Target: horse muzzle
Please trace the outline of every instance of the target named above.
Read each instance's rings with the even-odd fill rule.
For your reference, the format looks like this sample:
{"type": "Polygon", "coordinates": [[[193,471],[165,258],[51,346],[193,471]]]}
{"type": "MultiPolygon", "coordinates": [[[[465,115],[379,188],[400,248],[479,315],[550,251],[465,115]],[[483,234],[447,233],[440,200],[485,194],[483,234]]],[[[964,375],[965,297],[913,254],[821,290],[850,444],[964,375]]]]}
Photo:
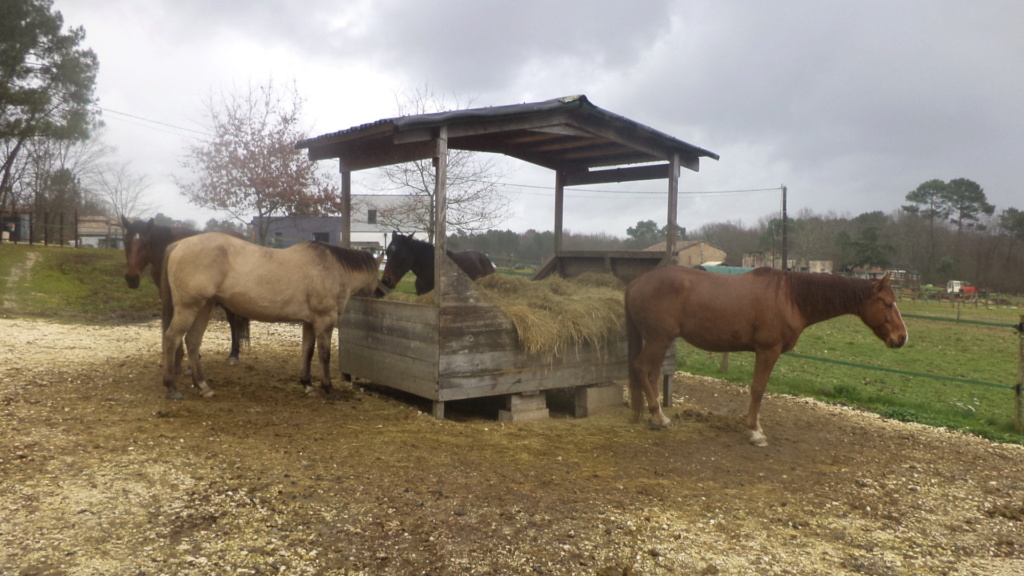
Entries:
{"type": "Polygon", "coordinates": [[[140,285],[140,275],[132,275],[126,274],[124,277],[127,284],[129,288],[134,289],[138,289],[140,285]]]}
{"type": "Polygon", "coordinates": [[[904,334],[905,335],[893,336],[887,339],[885,343],[889,348],[896,349],[902,348],[906,343],[908,339],[908,336],[904,334]]]}

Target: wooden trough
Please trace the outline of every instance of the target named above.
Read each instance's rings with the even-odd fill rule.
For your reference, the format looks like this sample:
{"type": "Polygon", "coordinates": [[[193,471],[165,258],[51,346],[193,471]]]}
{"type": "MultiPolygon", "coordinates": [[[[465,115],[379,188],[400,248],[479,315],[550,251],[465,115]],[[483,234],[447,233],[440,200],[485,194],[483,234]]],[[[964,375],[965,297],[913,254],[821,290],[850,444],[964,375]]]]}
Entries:
{"type": "MultiPolygon", "coordinates": [[[[339,357],[343,372],[431,400],[434,416],[443,417],[445,401],[504,395],[509,396],[500,417],[512,420],[548,415],[542,392],[554,389],[576,388],[576,416],[583,416],[608,404],[619,406],[623,400],[621,383],[610,392],[598,389],[626,378],[626,344],[622,334],[598,346],[588,343],[566,350],[562,355],[528,354],[522,350],[515,326],[505,313],[474,288],[469,277],[447,260],[443,271],[448,289],[438,306],[360,298],[351,301],[342,319],[339,334],[339,357]]],[[[666,357],[665,374],[672,374],[675,368],[675,354],[666,357]]]]}
{"type": "MultiPolygon", "coordinates": [[[[609,271],[628,281],[673,254],[675,243],[679,167],[697,170],[700,157],[719,158],[715,154],[596,107],[582,95],[542,102],[386,119],[298,142],[296,148],[307,149],[311,160],[338,158],[342,175],[343,217],[342,244],[350,244],[351,171],[433,158],[435,169],[435,293],[432,305],[352,298],[338,328],[341,372],[433,401],[433,415],[443,418],[445,402],[479,397],[507,396],[503,419],[515,420],[547,415],[545,390],[576,388],[576,414],[581,417],[605,404],[622,404],[622,380],[627,378],[625,334],[598,345],[584,344],[557,356],[524,353],[511,320],[472,286],[471,282],[446,256],[446,171],[448,148],[504,154],[555,170],[555,253],[540,273],[571,277],[587,271],[609,271]],[[645,252],[582,253],[561,251],[563,190],[567,186],[668,178],[668,234],[665,254],[645,252]]],[[[671,400],[670,377],[675,367],[675,355],[670,351],[663,366],[666,405],[671,400]]]]}

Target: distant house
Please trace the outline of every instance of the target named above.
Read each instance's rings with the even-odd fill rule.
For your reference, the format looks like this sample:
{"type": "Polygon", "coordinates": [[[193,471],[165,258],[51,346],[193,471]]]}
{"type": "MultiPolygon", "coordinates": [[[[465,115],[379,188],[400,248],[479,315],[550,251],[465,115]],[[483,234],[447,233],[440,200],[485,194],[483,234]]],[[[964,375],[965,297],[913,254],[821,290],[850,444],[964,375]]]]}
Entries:
{"type": "MultiPolygon", "coordinates": [[[[799,258],[788,258],[788,264],[787,269],[793,271],[829,274],[833,273],[833,264],[831,260],[811,260],[799,258]]],[[[742,266],[754,268],[759,267],[782,268],[782,260],[780,254],[771,252],[754,252],[744,254],[742,260],[742,266]]]]}
{"type": "MultiPolygon", "coordinates": [[[[289,216],[272,218],[268,227],[267,244],[276,247],[287,247],[301,242],[316,241],[337,245],[341,243],[343,220],[341,216],[316,217],[312,216],[289,216]]],[[[351,247],[366,249],[376,253],[383,249],[387,243],[387,234],[393,232],[391,228],[378,223],[378,212],[403,200],[405,197],[390,195],[356,195],[352,197],[351,234],[351,247]]],[[[254,218],[250,224],[256,230],[260,219],[254,218]]],[[[404,233],[423,232],[419,230],[403,230],[404,233]]]]}
{"type": "Polygon", "coordinates": [[[890,279],[891,285],[894,291],[904,294],[909,294],[916,295],[921,293],[921,278],[919,273],[904,269],[891,269],[886,272],[890,274],[890,279]]]}
{"type": "Polygon", "coordinates": [[[119,221],[105,216],[78,216],[77,221],[76,242],[77,246],[85,246],[99,248],[120,248],[123,235],[123,229],[119,221]]]}
{"type": "Polygon", "coordinates": [[[867,279],[880,279],[889,271],[881,267],[875,266],[869,267],[855,267],[849,270],[849,276],[867,279]]]}
{"type": "MultiPolygon", "coordinates": [[[[719,265],[725,261],[726,253],[722,250],[710,244],[700,241],[688,241],[684,240],[676,242],[676,262],[680,265],[688,267],[694,267],[702,265],[719,265]]],[[[664,252],[667,245],[666,241],[645,248],[645,251],[664,252]]]]}

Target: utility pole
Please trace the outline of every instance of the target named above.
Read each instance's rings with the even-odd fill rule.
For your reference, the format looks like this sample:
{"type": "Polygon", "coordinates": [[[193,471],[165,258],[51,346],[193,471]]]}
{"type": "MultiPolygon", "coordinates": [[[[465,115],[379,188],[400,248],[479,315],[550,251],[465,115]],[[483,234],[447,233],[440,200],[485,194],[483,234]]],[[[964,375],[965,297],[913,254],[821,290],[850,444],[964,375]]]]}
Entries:
{"type": "Polygon", "coordinates": [[[787,205],[787,189],[785,185],[781,185],[782,199],[782,247],[781,251],[782,259],[782,264],[781,269],[784,271],[788,270],[788,228],[787,205]]]}

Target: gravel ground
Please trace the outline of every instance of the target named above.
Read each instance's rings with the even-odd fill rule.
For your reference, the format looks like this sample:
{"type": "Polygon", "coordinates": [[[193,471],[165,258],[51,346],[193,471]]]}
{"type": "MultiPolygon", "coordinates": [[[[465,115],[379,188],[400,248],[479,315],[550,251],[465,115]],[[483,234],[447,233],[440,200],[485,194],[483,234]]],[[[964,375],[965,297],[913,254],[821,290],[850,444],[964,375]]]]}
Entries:
{"type": "Polygon", "coordinates": [[[833,575],[1024,575],[1024,449],[943,430],[885,420],[877,416],[800,398],[770,395],[761,416],[771,445],[761,450],[746,444],[741,421],[746,405],[745,389],[722,381],[676,374],[675,428],[658,432],[630,422],[626,407],[578,420],[559,415],[544,421],[506,425],[494,421],[488,403],[451,407],[452,419],[440,421],[422,413],[419,401],[362,385],[348,389],[339,403],[303,394],[299,385],[299,328],[253,323],[253,344],[235,368],[222,363],[229,347],[225,323],[214,322],[204,348],[215,398],[201,399],[185,385],[183,402],[165,400],[161,384],[156,324],[96,328],[0,318],[0,573],[22,575],[362,574],[833,575]]]}

